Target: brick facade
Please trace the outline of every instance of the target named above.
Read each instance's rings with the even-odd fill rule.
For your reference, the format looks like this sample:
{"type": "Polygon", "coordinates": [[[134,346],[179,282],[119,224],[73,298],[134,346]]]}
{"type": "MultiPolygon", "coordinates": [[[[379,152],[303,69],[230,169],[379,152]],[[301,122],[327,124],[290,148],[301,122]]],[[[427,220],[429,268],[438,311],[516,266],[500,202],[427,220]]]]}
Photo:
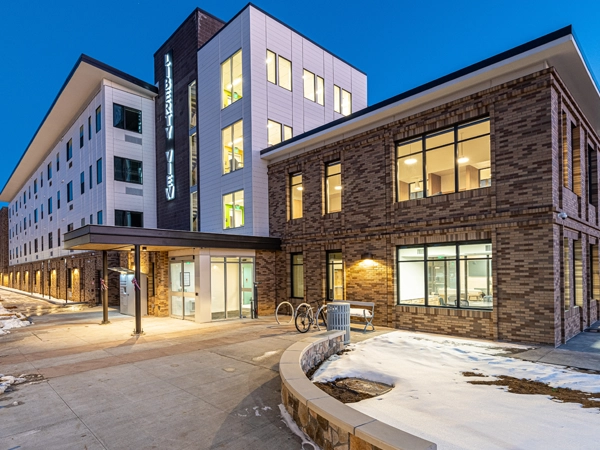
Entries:
{"type": "MultiPolygon", "coordinates": [[[[551,68],[503,84],[275,163],[269,166],[271,236],[282,237],[285,254],[284,267],[290,267],[290,253],[302,252],[304,256],[305,299],[320,300],[326,295],[326,251],[341,250],[344,258],[345,298],[376,302],[375,324],[401,328],[491,339],[554,344],[558,346],[598,318],[597,301],[589,299],[587,288],[589,281],[587,243],[600,237],[597,215],[598,206],[586,203],[586,152],[581,153],[581,196],[562,186],[561,142],[558,112],[565,109],[581,129],[580,147],[590,144],[596,152],[598,139],[569,95],[555,70],[551,68]],[[427,198],[397,202],[395,196],[395,142],[484,116],[490,116],[492,183],[490,187],[427,198]],[[493,310],[476,310],[397,305],[396,278],[396,247],[402,245],[460,242],[489,239],[492,243],[493,310]],[[580,307],[563,308],[562,253],[563,228],[572,232],[571,239],[580,239],[583,244],[583,301],[580,307]],[[324,214],[324,169],[326,162],[341,160],[343,193],[341,213],[324,214]],[[303,172],[303,219],[289,220],[289,174],[303,172]],[[367,266],[360,260],[363,252],[373,253],[374,263],[367,266]],[[563,224],[556,214],[564,210],[570,216],[563,224]]],[[[288,282],[281,300],[290,298],[292,288],[288,282]]]]}

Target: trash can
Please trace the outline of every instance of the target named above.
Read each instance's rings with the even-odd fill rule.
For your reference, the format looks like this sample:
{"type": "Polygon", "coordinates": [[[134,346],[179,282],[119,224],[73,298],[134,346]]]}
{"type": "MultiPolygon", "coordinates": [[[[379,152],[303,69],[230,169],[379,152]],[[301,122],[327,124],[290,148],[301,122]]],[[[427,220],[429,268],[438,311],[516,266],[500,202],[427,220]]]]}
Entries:
{"type": "Polygon", "coordinates": [[[327,331],[336,330],[345,331],[344,344],[350,344],[350,304],[343,302],[332,302],[327,304],[327,331]]]}

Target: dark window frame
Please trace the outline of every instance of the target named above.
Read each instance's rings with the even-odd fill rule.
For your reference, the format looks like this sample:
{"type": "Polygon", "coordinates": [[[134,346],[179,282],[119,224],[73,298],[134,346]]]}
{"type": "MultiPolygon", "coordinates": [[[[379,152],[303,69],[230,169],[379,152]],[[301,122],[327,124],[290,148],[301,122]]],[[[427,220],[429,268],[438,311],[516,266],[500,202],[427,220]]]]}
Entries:
{"type": "Polygon", "coordinates": [[[290,211],[289,220],[296,220],[304,218],[303,211],[304,200],[303,195],[303,172],[295,172],[289,174],[289,180],[290,186],[289,192],[290,200],[290,211]],[[294,209],[293,205],[294,193],[294,188],[301,185],[302,189],[300,190],[302,199],[302,206],[300,212],[300,217],[294,217],[294,209]],[[296,176],[301,176],[301,181],[298,183],[294,183],[293,181],[296,176]]]}
{"type": "Polygon", "coordinates": [[[82,196],[85,192],[85,171],[84,171],[80,173],[80,193],[82,196]]]}
{"type": "Polygon", "coordinates": [[[330,201],[329,196],[327,190],[327,183],[329,178],[339,174],[328,175],[328,168],[336,165],[340,165],[340,173],[339,171],[340,179],[340,186],[342,186],[342,169],[341,160],[336,160],[325,163],[325,181],[324,185],[325,193],[325,214],[332,214],[340,212],[343,210],[342,197],[343,193],[340,193],[340,211],[330,211],[330,201]]]}
{"type": "Polygon", "coordinates": [[[102,160],[102,158],[99,158],[96,162],[96,183],[97,185],[101,183],[102,183],[103,179],[102,160]]]}
{"type": "MultiPolygon", "coordinates": [[[[491,239],[489,240],[457,241],[430,244],[398,245],[396,248],[395,258],[397,287],[396,285],[397,306],[406,306],[428,308],[438,308],[486,311],[493,311],[493,302],[490,308],[480,308],[461,305],[462,285],[461,261],[489,261],[493,265],[494,255],[494,247],[491,239]],[[429,305],[428,268],[428,262],[433,261],[428,259],[428,249],[438,247],[448,247],[455,246],[455,255],[454,259],[448,259],[444,261],[454,261],[456,265],[456,305],[429,305]],[[418,260],[404,262],[422,262],[423,266],[424,290],[424,304],[404,303],[400,301],[400,291],[401,287],[400,278],[400,268],[402,263],[399,259],[400,250],[410,248],[424,248],[423,258],[418,260]],[[492,245],[492,252],[489,258],[470,258],[461,259],[460,250],[460,245],[476,245],[481,244],[492,245]]],[[[493,297],[494,288],[493,279],[493,273],[488,273],[487,280],[489,284],[488,291],[493,297]]],[[[468,304],[468,294],[465,298],[468,304]]],[[[493,266],[489,271],[493,272],[493,266]]]]}
{"type": "Polygon", "coordinates": [[[142,111],[116,103],[113,103],[113,127],[125,130],[126,131],[142,134],[142,111]],[[138,115],[137,124],[137,129],[129,128],[128,125],[128,113],[132,113],[138,115]],[[118,123],[116,121],[119,116],[121,119],[118,123]],[[116,113],[120,110],[119,114],[116,113]]]}
{"type": "Polygon", "coordinates": [[[95,119],[96,133],[97,133],[102,130],[101,129],[102,116],[101,111],[102,113],[102,105],[100,105],[96,108],[95,113],[95,119]]]}
{"type": "Polygon", "coordinates": [[[71,180],[67,185],[67,203],[69,203],[73,201],[73,183],[71,180]]]}
{"type": "Polygon", "coordinates": [[[67,162],[71,160],[73,156],[72,145],[72,139],[68,139],[70,140],[66,143],[66,160],[67,162]]]}
{"type": "Polygon", "coordinates": [[[117,156],[114,156],[114,180],[117,181],[130,183],[135,184],[143,185],[143,162],[141,161],[131,159],[117,156]],[[134,173],[131,169],[130,171],[125,170],[126,162],[129,161],[135,163],[139,163],[139,180],[132,180],[130,175],[134,173]],[[117,171],[117,167],[121,168],[117,171]]]}
{"type": "Polygon", "coordinates": [[[120,210],[115,209],[115,226],[131,227],[142,228],[144,227],[143,222],[143,212],[136,211],[132,211],[120,210]],[[131,224],[133,218],[132,214],[139,214],[140,224],[139,226],[131,224]]]}

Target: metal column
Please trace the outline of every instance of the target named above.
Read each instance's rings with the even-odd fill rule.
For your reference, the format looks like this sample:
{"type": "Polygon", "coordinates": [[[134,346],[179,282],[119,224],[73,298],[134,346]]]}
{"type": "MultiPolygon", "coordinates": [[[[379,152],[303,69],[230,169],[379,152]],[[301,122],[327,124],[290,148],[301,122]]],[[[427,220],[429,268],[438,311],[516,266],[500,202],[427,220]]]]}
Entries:
{"type": "Polygon", "coordinates": [[[103,274],[102,272],[103,283],[101,283],[102,306],[103,314],[103,319],[101,324],[109,324],[108,315],[108,254],[107,250],[102,252],[103,260],[103,274]]]}
{"type": "Polygon", "coordinates": [[[139,335],[143,333],[141,322],[141,291],[140,287],[141,277],[141,272],[140,268],[141,264],[140,251],[140,245],[135,243],[134,250],[135,278],[136,282],[134,286],[135,298],[135,327],[134,334],[139,335]]]}

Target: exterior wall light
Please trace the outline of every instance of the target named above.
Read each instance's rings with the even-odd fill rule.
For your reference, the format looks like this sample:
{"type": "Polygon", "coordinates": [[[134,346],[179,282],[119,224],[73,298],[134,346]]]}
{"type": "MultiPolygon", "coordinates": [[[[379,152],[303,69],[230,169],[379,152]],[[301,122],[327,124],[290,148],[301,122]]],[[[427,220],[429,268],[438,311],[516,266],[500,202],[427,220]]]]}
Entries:
{"type": "Polygon", "coordinates": [[[365,252],[361,254],[361,260],[366,260],[371,261],[373,260],[373,256],[372,253],[368,252],[365,252]]]}

